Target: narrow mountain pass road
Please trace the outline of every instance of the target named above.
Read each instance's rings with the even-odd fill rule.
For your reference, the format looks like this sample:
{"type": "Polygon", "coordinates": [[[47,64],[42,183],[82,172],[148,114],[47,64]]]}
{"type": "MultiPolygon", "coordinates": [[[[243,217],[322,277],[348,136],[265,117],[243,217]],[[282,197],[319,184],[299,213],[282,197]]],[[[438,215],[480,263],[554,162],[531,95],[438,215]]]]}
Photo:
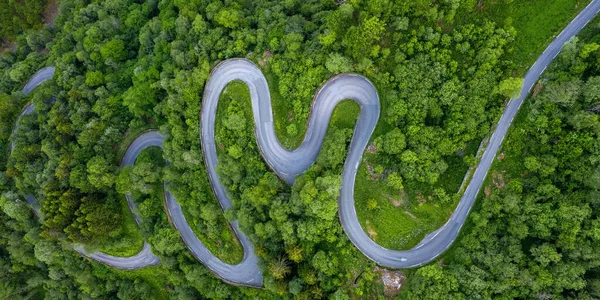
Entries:
{"type": "Polygon", "coordinates": [[[52,66],[48,66],[50,67],[45,67],[41,69],[33,75],[31,79],[26,83],[22,90],[22,92],[26,95],[27,95],[38,86],[48,80],[52,78],[55,72],[55,68],[52,66]]]}
{"type": "MultiPolygon", "coordinates": [[[[241,59],[232,59],[221,62],[214,68],[204,90],[200,119],[202,149],[207,170],[215,195],[224,211],[232,206],[225,187],[220,183],[217,171],[218,160],[214,134],[218,101],[223,90],[230,82],[238,80],[244,82],[249,88],[255,123],[255,132],[259,147],[266,161],[279,176],[289,183],[293,183],[295,177],[313,164],[320,150],[333,110],[338,103],[346,99],[353,99],[358,102],[362,110],[354,140],[366,145],[373,131],[379,116],[379,103],[376,89],[365,77],[352,74],[342,74],[331,79],[321,87],[315,99],[307,133],[304,141],[298,149],[290,151],[281,146],[274,131],[270,96],[267,82],[260,69],[249,60],[241,59]]],[[[262,277],[252,245],[244,234],[239,229],[238,222],[234,221],[231,226],[244,247],[244,261],[237,265],[226,265],[209,253],[204,253],[212,259],[200,259],[214,272],[227,281],[238,280],[242,275],[251,283],[262,282],[262,277]]],[[[201,249],[188,242],[196,238],[188,228],[177,226],[193,253],[201,249]]],[[[168,199],[170,213],[178,212],[178,207],[170,208],[172,202],[168,199]]],[[[172,215],[175,224],[182,218],[172,215]]],[[[358,155],[362,156],[362,149],[358,155]]]]}
{"type": "MultiPolygon", "coordinates": [[[[224,211],[232,206],[225,187],[220,183],[217,168],[218,162],[215,141],[215,130],[217,106],[221,93],[230,82],[240,80],[249,87],[255,124],[255,134],[259,148],[267,164],[287,183],[293,184],[296,176],[308,169],[315,161],[319,152],[334,109],[339,102],[349,98],[359,104],[360,112],[343,170],[339,201],[339,217],[344,230],[354,245],[365,255],[380,265],[392,268],[407,268],[420,266],[430,262],[447,250],[457,237],[472,207],[485,178],[515,116],[529,92],[541,74],[560,51],[565,43],[580,31],[600,10],[600,0],[593,0],[556,38],[542,54],[526,75],[520,98],[511,100],[499,121],[477,168],[456,209],[446,224],[428,235],[413,249],[402,251],[392,250],[382,247],[369,238],[358,221],[354,198],[354,184],[363,153],[379,119],[380,105],[376,87],[367,79],[357,74],[340,74],[327,81],[316,93],[309,118],[306,135],[301,145],[296,150],[288,150],[280,144],[275,133],[269,88],[265,77],[256,65],[246,59],[231,59],[222,62],[214,68],[205,86],[200,116],[202,150],[207,170],[216,197],[224,211]]],[[[227,264],[215,257],[198,238],[187,223],[181,207],[168,191],[168,183],[165,181],[165,201],[171,221],[180,233],[183,240],[194,256],[223,280],[235,284],[257,287],[261,287],[263,278],[253,246],[246,235],[240,231],[238,221],[229,223],[244,248],[244,257],[241,263],[234,265],[227,264]]],[[[159,259],[152,254],[151,247],[146,243],[140,253],[134,257],[120,258],[100,253],[86,254],[79,248],[80,253],[105,264],[123,269],[134,269],[159,263],[159,259]]],[[[120,166],[132,165],[142,149],[150,147],[162,147],[165,137],[156,131],[149,131],[139,136],[129,147],[120,166]]],[[[43,68],[24,86],[23,93],[27,94],[37,86],[53,76],[54,68],[43,68]]],[[[127,195],[128,204],[137,222],[141,223],[131,196],[127,195]]],[[[34,197],[29,194],[26,198],[34,208],[37,204],[34,197]]],[[[32,105],[25,108],[21,115],[31,113],[36,107],[32,105]]]]}
{"type": "MultiPolygon", "coordinates": [[[[182,209],[173,196],[167,190],[168,183],[165,183],[165,201],[171,221],[180,232],[183,240],[193,255],[218,276],[225,281],[235,284],[256,287],[262,287],[262,274],[258,265],[258,259],[254,253],[253,246],[247,237],[240,232],[237,221],[230,223],[245,251],[243,260],[238,265],[230,265],[223,262],[213,255],[194,233],[185,218],[182,209]]],[[[83,247],[75,245],[74,250],[86,257],[106,265],[120,269],[133,270],[159,264],[161,260],[153,254],[151,246],[145,241],[142,250],[134,256],[128,257],[119,257],[100,252],[86,253],[83,247]]],[[[133,165],[141,151],[149,147],[158,147],[162,148],[165,137],[157,131],[152,130],[138,136],[128,147],[121,161],[121,167],[133,165]]],[[[46,67],[37,72],[26,84],[22,91],[26,96],[39,85],[52,78],[55,71],[54,67],[46,67]]],[[[40,205],[33,195],[29,194],[24,197],[38,217],[40,217],[40,205]]],[[[136,222],[140,224],[141,220],[137,213],[137,209],[131,195],[127,193],[126,200],[136,222]]],[[[35,110],[35,104],[28,104],[19,116],[13,130],[14,136],[19,128],[18,121],[22,116],[32,114],[35,110]]],[[[14,143],[11,143],[9,152],[13,153],[14,143]]]]}
{"type": "MultiPolygon", "coordinates": [[[[368,257],[380,265],[393,268],[407,268],[420,266],[430,262],[449,248],[457,237],[472,207],[495,157],[512,122],[523,102],[528,96],[529,92],[542,73],[561,50],[563,46],[600,12],[600,0],[593,0],[556,38],[546,49],[526,74],[519,98],[511,100],[500,119],[469,184],[466,189],[457,207],[445,225],[425,237],[415,248],[405,251],[396,251],[382,247],[369,238],[358,222],[353,195],[356,169],[352,167],[361,160],[356,153],[350,154],[346,163],[343,175],[343,182],[340,200],[340,217],[343,228],[357,248],[368,257]]],[[[360,150],[361,156],[364,149],[361,146],[360,150]]]]}
{"type": "MultiPolygon", "coordinates": [[[[101,263],[120,269],[137,269],[153,265],[160,263],[160,259],[152,253],[150,245],[145,242],[141,251],[134,256],[128,257],[119,257],[110,255],[100,252],[95,252],[91,254],[87,254],[82,247],[74,247],[75,250],[84,256],[95,260],[101,263]]],[[[53,66],[46,67],[35,73],[29,81],[25,85],[22,91],[26,96],[38,86],[53,77],[55,70],[53,66]]],[[[136,152],[136,141],[140,144],[144,142],[136,140],[132,144],[128,149],[122,162],[121,167],[133,164],[140,150],[136,152]]],[[[40,204],[33,195],[28,194],[24,197],[37,217],[41,217],[40,210],[40,204]]],[[[35,104],[27,104],[19,116],[13,129],[13,137],[19,128],[18,123],[20,117],[31,114],[35,111],[35,104]]],[[[135,205],[131,199],[131,195],[126,195],[127,201],[135,220],[139,224],[140,220],[134,209],[135,205]]],[[[14,142],[10,143],[10,153],[13,154],[14,142]]]]}
{"type": "Polygon", "coordinates": [[[255,133],[260,150],[266,162],[282,179],[292,185],[296,176],[304,171],[313,164],[319,152],[334,108],[342,100],[351,99],[359,104],[361,111],[350,146],[344,167],[339,205],[339,214],[342,227],[354,245],[365,255],[380,265],[392,268],[408,268],[420,266],[430,262],[448,249],[457,237],[465,221],[512,121],[529,92],[541,74],[568,41],[580,31],[600,11],[600,0],[594,0],[563,30],[536,61],[525,77],[520,97],[510,101],[497,126],[467,188],[454,212],[445,225],[428,235],[413,249],[402,251],[386,249],[373,241],[365,232],[359,222],[356,211],[354,197],[355,178],[365,149],[379,118],[379,100],[376,88],[364,77],[353,74],[341,74],[327,81],[316,93],[308,121],[307,131],[303,142],[296,150],[289,150],[281,146],[275,134],[270,96],[267,82],[259,68],[250,61],[242,59],[232,59],[224,61],[214,68],[205,88],[200,119],[202,148],[210,178],[217,197],[224,209],[230,208],[231,203],[226,194],[226,189],[220,184],[216,169],[218,161],[214,140],[216,111],[220,94],[228,83],[237,80],[244,82],[249,87],[255,124],[255,133]]]}
{"type": "MultiPolygon", "coordinates": [[[[254,253],[254,249],[248,238],[242,234],[236,221],[232,222],[231,225],[244,249],[244,256],[240,264],[232,265],[225,263],[212,254],[200,239],[196,236],[186,219],[181,207],[174,197],[168,190],[169,182],[164,182],[164,195],[168,214],[172,223],[180,233],[182,239],[192,254],[208,268],[219,277],[225,281],[233,284],[257,287],[262,286],[262,274],[258,265],[258,259],[254,253]]],[[[132,165],[141,151],[149,147],[163,147],[163,143],[166,138],[157,131],[148,131],[135,139],[129,147],[122,161],[122,166],[132,165]]],[[[135,212],[135,205],[128,194],[127,199],[131,209],[135,212]]]]}

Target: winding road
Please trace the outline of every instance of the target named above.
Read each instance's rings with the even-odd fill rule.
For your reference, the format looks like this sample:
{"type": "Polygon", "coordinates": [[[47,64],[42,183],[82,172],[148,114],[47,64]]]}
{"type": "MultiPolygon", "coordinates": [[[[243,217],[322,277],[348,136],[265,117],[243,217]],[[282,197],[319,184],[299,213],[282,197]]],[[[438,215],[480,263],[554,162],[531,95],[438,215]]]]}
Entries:
{"type": "MultiPolygon", "coordinates": [[[[262,286],[262,275],[258,263],[258,259],[254,253],[254,249],[248,238],[239,230],[237,221],[232,222],[231,225],[244,249],[244,257],[238,265],[230,265],[223,262],[213,255],[194,233],[186,220],[181,207],[172,195],[167,189],[168,183],[165,183],[165,200],[170,220],[180,233],[184,242],[195,257],[202,262],[214,273],[225,281],[235,284],[256,287],[262,286]]],[[[159,264],[161,260],[153,254],[151,246],[145,241],[142,250],[134,256],[128,257],[119,257],[100,252],[86,253],[82,246],[74,246],[74,250],[86,257],[115,268],[131,270],[159,264]]],[[[153,129],[137,137],[128,147],[121,161],[121,167],[133,165],[141,151],[149,147],[162,147],[165,137],[153,129]]],[[[26,96],[39,85],[52,78],[55,71],[53,67],[46,67],[37,72],[24,87],[22,91],[26,96]]],[[[40,217],[40,205],[33,195],[29,194],[24,197],[38,217],[40,217]]],[[[141,220],[137,213],[137,209],[131,195],[127,194],[126,199],[131,212],[136,222],[140,224],[141,220]]],[[[20,117],[33,113],[35,109],[35,104],[28,104],[24,108],[13,129],[13,136],[16,134],[20,117]]],[[[10,152],[13,152],[14,145],[11,141],[10,152]]],[[[230,207],[224,203],[220,203],[224,207],[230,207]]]]}
{"type": "MultiPolygon", "coordinates": [[[[600,12],[600,0],[594,0],[576,16],[576,17],[555,39],[547,48],[528,71],[525,77],[519,98],[511,99],[496,127],[469,184],[466,189],[457,207],[445,225],[428,235],[414,248],[406,251],[391,250],[380,246],[370,239],[360,225],[356,213],[353,196],[356,171],[353,164],[360,163],[360,156],[355,152],[348,155],[343,174],[341,195],[339,201],[341,223],[353,244],[364,254],[372,260],[381,265],[392,268],[408,268],[421,266],[431,261],[448,249],[457,237],[472,207],[495,157],[510,126],[519,109],[540,76],[562,49],[563,46],[600,12]]],[[[357,148],[361,156],[364,149],[363,143],[357,143],[357,148]]]]}
{"type": "MultiPolygon", "coordinates": [[[[152,253],[150,245],[145,242],[141,251],[134,256],[128,257],[118,257],[99,252],[88,254],[84,251],[83,247],[75,246],[74,249],[81,254],[104,264],[121,269],[137,269],[160,263],[160,259],[152,253]]],[[[26,96],[39,85],[52,78],[55,71],[54,67],[45,67],[37,72],[26,84],[22,90],[26,96]]],[[[145,143],[143,139],[137,138],[127,150],[121,163],[121,167],[134,164],[135,159],[141,150],[137,150],[145,143]]],[[[40,205],[33,195],[28,194],[24,197],[31,207],[36,216],[41,217],[40,209],[40,205]]],[[[13,136],[19,128],[18,121],[22,116],[30,114],[35,111],[35,104],[27,104],[19,116],[13,130],[13,136]]],[[[127,194],[126,197],[131,211],[138,225],[140,220],[134,209],[135,205],[131,199],[131,195],[127,194]]],[[[10,143],[10,153],[12,154],[14,146],[14,142],[10,143]]]]}
{"type": "Polygon", "coordinates": [[[289,150],[281,146],[275,134],[270,96],[267,81],[258,67],[248,60],[240,59],[231,59],[223,62],[216,66],[209,79],[204,94],[201,115],[201,139],[205,161],[214,190],[224,209],[230,207],[231,203],[226,194],[225,189],[220,183],[216,172],[217,154],[214,139],[214,132],[217,104],[221,93],[228,83],[239,79],[249,87],[255,124],[255,133],[260,150],[266,162],[285,181],[292,184],[296,176],[304,171],[313,164],[320,150],[333,110],[338,103],[345,99],[354,100],[360,107],[361,112],[357,122],[344,167],[340,196],[338,200],[340,221],[344,230],[354,245],[365,255],[380,265],[392,268],[408,268],[420,266],[430,262],[449,248],[456,238],[466,219],[487,174],[509,128],[522,103],[541,74],[561,50],[564,44],[579,32],[600,10],[600,0],[594,0],[563,30],[542,54],[526,75],[519,98],[511,100],[498,123],[479,164],[457,207],[445,225],[428,235],[413,249],[402,251],[386,249],[375,242],[368,236],[359,223],[355,206],[354,195],[355,178],[365,149],[379,118],[379,100],[376,89],[369,80],[359,75],[351,74],[341,74],[327,81],[316,93],[308,121],[307,131],[303,142],[296,150],[289,150]]]}
{"type": "MultiPolygon", "coordinates": [[[[267,81],[258,67],[246,59],[232,59],[224,61],[214,68],[204,90],[200,119],[202,148],[206,166],[217,199],[224,210],[233,205],[220,181],[216,169],[218,162],[214,137],[217,106],[221,93],[229,82],[240,80],[247,85],[250,92],[255,125],[255,133],[260,150],[267,164],[287,183],[292,184],[297,176],[313,164],[320,150],[333,110],[340,101],[350,99],[358,103],[361,109],[344,167],[339,204],[340,223],[354,245],[365,255],[380,265],[392,268],[407,268],[420,266],[430,262],[449,248],[459,234],[493,161],[514,118],[529,92],[541,74],[561,50],[564,44],[579,32],[600,10],[600,0],[593,0],[556,38],[542,54],[526,74],[520,97],[510,101],[498,123],[479,164],[456,209],[446,224],[428,235],[413,249],[402,251],[392,250],[382,247],[369,238],[358,221],[354,199],[354,189],[356,174],[361,162],[363,153],[378,121],[380,110],[379,98],[375,86],[367,79],[357,74],[340,74],[327,81],[316,93],[308,121],[307,131],[303,142],[296,150],[288,150],[280,144],[275,134],[270,96],[267,81]]],[[[226,264],[211,254],[194,233],[185,219],[181,207],[167,189],[169,183],[165,183],[165,200],[171,221],[180,232],[183,240],[194,256],[222,279],[231,283],[257,287],[262,286],[262,276],[252,244],[240,229],[236,220],[230,223],[244,249],[244,257],[241,263],[236,265],[226,264]]],[[[118,258],[99,253],[84,255],[106,264],[125,269],[135,269],[160,262],[146,243],[140,254],[130,258],[118,258]]],[[[129,147],[122,161],[122,166],[133,164],[140,151],[148,147],[161,147],[165,137],[156,131],[150,131],[139,136],[129,147]]],[[[54,68],[39,71],[23,90],[26,94],[42,82],[52,76],[54,68]]],[[[131,197],[127,194],[127,201],[135,219],[139,223],[131,197]]],[[[35,108],[31,106],[25,109],[22,115],[29,113],[35,108]]]]}

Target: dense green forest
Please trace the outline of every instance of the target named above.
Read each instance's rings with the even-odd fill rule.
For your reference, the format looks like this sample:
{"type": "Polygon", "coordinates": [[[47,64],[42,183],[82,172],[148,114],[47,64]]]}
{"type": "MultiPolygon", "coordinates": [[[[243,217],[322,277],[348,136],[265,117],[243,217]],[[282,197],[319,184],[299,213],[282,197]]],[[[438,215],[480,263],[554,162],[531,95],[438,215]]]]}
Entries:
{"type": "MultiPolygon", "coordinates": [[[[215,199],[203,163],[198,123],[204,85],[216,63],[228,58],[245,57],[257,63],[269,81],[277,136],[287,148],[296,148],[302,140],[315,90],[333,75],[345,72],[361,73],[376,85],[382,106],[381,118],[360,166],[356,190],[357,211],[363,227],[380,245],[394,249],[410,249],[427,233],[443,225],[458,202],[463,175],[477,162],[477,149],[520,84],[519,78],[552,38],[587,3],[573,0],[500,1],[284,0],[149,0],[61,0],[55,24],[42,27],[41,13],[48,4],[44,1],[10,1],[0,4],[1,21],[0,36],[14,43],[0,54],[0,186],[0,297],[5,298],[108,298],[141,299],[254,298],[347,299],[392,297],[383,287],[377,266],[354,247],[343,232],[336,210],[342,169],[358,112],[356,104],[347,101],[336,108],[317,162],[289,187],[263,162],[253,134],[254,124],[247,87],[235,81],[226,88],[219,103],[216,133],[220,176],[233,202],[233,209],[223,212],[215,199]],[[240,262],[244,253],[226,221],[236,219],[255,246],[264,276],[264,290],[224,284],[188,252],[176,229],[171,225],[163,208],[163,181],[169,181],[169,191],[177,198],[196,234],[218,258],[230,263],[240,262]],[[84,258],[72,250],[73,244],[123,257],[137,253],[146,239],[162,264],[136,271],[116,270],[84,258]],[[119,168],[121,158],[131,140],[148,129],[158,129],[168,137],[163,149],[146,149],[133,167],[119,168]],[[55,77],[25,97],[19,89],[41,66],[55,65],[55,77]],[[132,192],[144,222],[136,226],[123,196],[132,192]],[[22,197],[30,193],[40,199],[42,219],[36,218],[22,197]],[[36,104],[36,112],[20,118],[18,131],[11,133],[18,115],[27,102],[36,104]]],[[[400,296],[415,299],[568,297],[581,299],[600,297],[600,203],[599,130],[600,80],[599,25],[593,22],[580,38],[569,43],[538,85],[517,119],[459,240],[443,258],[425,267],[404,272],[409,276],[400,296]]]]}
{"type": "Polygon", "coordinates": [[[5,0],[0,3],[0,15],[3,15],[0,19],[0,37],[7,40],[11,40],[24,30],[31,29],[41,28],[43,19],[42,19],[44,10],[48,4],[48,1],[44,0],[5,0]]]}
{"type": "Polygon", "coordinates": [[[596,22],[582,39],[573,38],[539,82],[509,133],[507,140],[478,201],[478,208],[471,214],[469,228],[448,256],[444,265],[433,264],[416,271],[404,295],[408,299],[466,299],[495,297],[518,298],[550,298],[556,296],[575,299],[591,299],[600,297],[600,197],[599,193],[600,181],[600,121],[598,115],[600,107],[600,78],[598,26],[596,22]]]}

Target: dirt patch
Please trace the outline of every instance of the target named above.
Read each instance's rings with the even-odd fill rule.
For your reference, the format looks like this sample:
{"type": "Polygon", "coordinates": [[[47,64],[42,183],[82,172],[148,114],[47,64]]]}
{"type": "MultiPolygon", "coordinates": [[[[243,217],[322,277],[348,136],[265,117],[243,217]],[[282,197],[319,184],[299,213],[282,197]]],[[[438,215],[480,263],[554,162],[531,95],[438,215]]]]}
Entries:
{"type": "Polygon", "coordinates": [[[405,209],[404,213],[411,217],[413,220],[418,220],[418,217],[417,217],[408,211],[406,210],[405,209]]]}
{"type": "Polygon", "coordinates": [[[538,81],[535,85],[533,89],[532,96],[532,98],[536,98],[536,97],[543,89],[543,85],[542,81],[538,81]]]}
{"type": "Polygon", "coordinates": [[[2,38],[0,41],[0,53],[5,54],[7,53],[16,51],[17,47],[16,43],[9,40],[5,38],[2,38]]]}
{"type": "Polygon", "coordinates": [[[401,288],[403,284],[406,279],[406,275],[399,271],[395,270],[389,270],[378,267],[375,267],[374,271],[380,274],[382,282],[384,286],[384,292],[385,296],[389,299],[396,297],[400,292],[401,288]]]}
{"type": "Polygon", "coordinates": [[[263,58],[259,59],[258,62],[258,63],[260,67],[264,67],[268,62],[269,60],[273,55],[273,53],[272,52],[267,50],[263,54],[263,58]]]}
{"type": "Polygon", "coordinates": [[[406,203],[405,202],[401,199],[397,199],[390,196],[386,196],[387,200],[395,207],[399,207],[406,203]]]}
{"type": "Polygon", "coordinates": [[[500,153],[497,158],[500,162],[501,161],[505,158],[505,154],[504,153],[500,153]]]}
{"type": "Polygon", "coordinates": [[[367,147],[365,151],[370,154],[373,154],[377,152],[377,150],[374,144],[372,143],[370,143],[367,147]]]}
{"type": "Polygon", "coordinates": [[[371,223],[367,218],[366,222],[367,232],[372,240],[373,239],[376,237],[377,237],[378,233],[372,228],[371,223]]]}
{"type": "Polygon", "coordinates": [[[371,179],[373,180],[377,180],[379,179],[381,175],[376,173],[374,167],[372,165],[368,164],[366,164],[367,169],[369,173],[371,179]]]}
{"type": "Polygon", "coordinates": [[[484,189],[484,193],[486,199],[487,198],[491,195],[491,191],[492,192],[490,187],[488,186],[487,185],[484,189]]]}
{"type": "Polygon", "coordinates": [[[500,173],[493,173],[492,176],[492,182],[496,188],[502,188],[506,185],[502,174],[500,173]]]}
{"type": "Polygon", "coordinates": [[[43,20],[44,24],[52,26],[54,25],[54,21],[58,14],[59,14],[59,10],[58,3],[54,0],[50,0],[47,5],[45,10],[43,14],[43,20]]]}
{"type": "Polygon", "coordinates": [[[399,192],[400,198],[400,202],[401,200],[402,204],[407,203],[409,199],[408,193],[407,193],[404,189],[399,192]]]}
{"type": "Polygon", "coordinates": [[[399,207],[402,206],[407,203],[408,197],[408,196],[406,192],[407,191],[401,190],[399,194],[399,196],[400,198],[393,197],[388,195],[386,195],[387,200],[395,207],[399,207]]]}
{"type": "Polygon", "coordinates": [[[268,50],[266,51],[265,51],[263,55],[265,60],[266,60],[270,59],[273,55],[274,54],[270,51],[268,50]]]}
{"type": "Polygon", "coordinates": [[[422,205],[428,201],[426,199],[422,192],[418,192],[420,193],[417,193],[416,198],[420,206],[421,205],[422,205]]]}

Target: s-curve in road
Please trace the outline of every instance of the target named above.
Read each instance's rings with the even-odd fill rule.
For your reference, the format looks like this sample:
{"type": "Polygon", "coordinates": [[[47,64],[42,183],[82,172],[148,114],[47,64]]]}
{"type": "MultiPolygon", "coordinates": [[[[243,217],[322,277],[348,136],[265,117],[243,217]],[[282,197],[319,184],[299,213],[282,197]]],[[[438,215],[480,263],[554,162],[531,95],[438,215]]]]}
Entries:
{"type": "MultiPolygon", "coordinates": [[[[161,261],[153,254],[149,245],[145,242],[142,250],[134,256],[128,257],[118,257],[99,252],[88,254],[84,251],[82,247],[73,248],[82,255],[95,260],[101,263],[120,269],[137,269],[152,265],[156,265],[161,261]]],[[[35,74],[25,85],[22,91],[26,96],[39,85],[52,78],[55,68],[50,66],[42,69],[35,74]]],[[[40,217],[40,205],[33,195],[28,194],[24,197],[28,203],[32,208],[36,216],[40,217]]],[[[13,129],[13,135],[16,134],[20,117],[33,113],[35,110],[35,104],[28,104],[23,110],[19,117],[13,129]]],[[[139,225],[140,221],[134,210],[134,205],[130,195],[126,195],[129,206],[139,225]]],[[[132,159],[126,160],[124,159],[121,166],[130,165],[134,163],[139,150],[132,159]]],[[[131,145],[125,156],[131,158],[133,151],[131,145]]],[[[11,141],[10,152],[13,153],[14,143],[11,141]]]]}
{"type": "MultiPolygon", "coordinates": [[[[362,111],[353,142],[361,143],[360,156],[373,131],[379,116],[379,103],[376,89],[368,80],[361,76],[349,74],[337,76],[325,83],[316,95],[312,113],[309,119],[309,125],[304,141],[300,147],[293,151],[287,150],[279,143],[274,130],[270,96],[267,81],[258,67],[246,59],[230,59],[221,63],[214,68],[205,88],[200,119],[202,148],[205,162],[215,195],[224,211],[233,205],[227,195],[225,187],[220,183],[217,171],[217,153],[214,138],[217,107],[221,93],[229,82],[238,80],[244,82],[249,88],[255,123],[255,132],[259,147],[266,161],[279,176],[289,183],[293,183],[296,176],[313,164],[320,150],[331,115],[336,105],[342,100],[353,99],[361,106],[362,111]]],[[[245,235],[239,229],[237,220],[231,225],[244,247],[245,255],[243,262],[244,268],[228,265],[221,262],[206,261],[200,258],[207,266],[225,280],[229,281],[240,273],[257,283],[263,281],[252,246],[245,235]]],[[[171,203],[176,203],[167,198],[168,207],[174,222],[185,239],[197,239],[190,229],[177,225],[177,220],[183,218],[178,207],[171,207],[171,203]],[[172,215],[176,211],[179,217],[172,215]]],[[[193,252],[196,247],[189,247],[193,252]]]]}
{"type": "Polygon", "coordinates": [[[377,91],[373,84],[364,77],[353,74],[341,74],[327,81],[316,94],[308,121],[307,131],[303,142],[296,150],[288,150],[280,144],[275,134],[270,96],[267,82],[261,71],[252,62],[242,59],[233,59],[225,61],[216,66],[209,79],[205,89],[200,120],[201,126],[201,138],[203,153],[214,191],[224,210],[232,205],[216,173],[217,155],[214,139],[216,111],[220,94],[229,82],[238,80],[243,82],[249,87],[255,124],[255,133],[260,150],[266,162],[282,179],[291,184],[297,175],[304,171],[313,164],[320,150],[331,115],[336,105],[344,99],[351,99],[359,104],[361,111],[350,146],[344,167],[339,204],[339,213],[342,227],[353,243],[362,253],[380,265],[393,268],[407,268],[421,266],[431,261],[447,250],[454,241],[463,225],[511,123],[530,90],[541,74],[559,52],[567,41],[579,32],[600,10],[600,0],[594,0],[581,12],[549,46],[526,75],[520,98],[511,100],[499,122],[479,164],[456,209],[446,224],[437,230],[427,235],[415,248],[404,251],[392,250],[382,247],[369,238],[358,221],[354,199],[354,188],[356,175],[364,151],[378,121],[380,108],[377,91]]]}
{"type": "MultiPolygon", "coordinates": [[[[218,276],[225,281],[235,284],[256,287],[262,286],[262,274],[258,265],[258,259],[254,253],[254,248],[248,239],[239,229],[236,221],[232,222],[231,225],[244,249],[244,256],[242,260],[239,264],[235,265],[226,264],[212,254],[195,234],[186,220],[181,207],[172,194],[167,191],[168,182],[164,182],[165,198],[167,211],[173,224],[180,233],[184,242],[195,257],[218,276]]],[[[165,137],[157,131],[148,131],[137,138],[129,147],[123,158],[122,165],[132,165],[139,154],[144,149],[155,146],[162,148],[165,137]]],[[[128,198],[131,207],[133,207],[133,202],[128,198]]]]}
{"type": "MultiPolygon", "coordinates": [[[[262,274],[258,265],[258,260],[255,254],[252,245],[246,236],[241,233],[235,221],[231,224],[245,250],[244,257],[241,263],[236,265],[231,265],[224,263],[214,256],[210,252],[197,237],[193,232],[186,220],[180,206],[172,195],[165,188],[165,196],[168,212],[174,225],[180,232],[183,240],[195,257],[201,261],[218,276],[229,283],[257,287],[262,286],[262,274]]],[[[118,257],[99,252],[89,254],[84,251],[83,247],[75,246],[75,250],[82,255],[112,267],[131,270],[159,264],[161,260],[152,253],[151,247],[146,241],[141,251],[133,257],[118,257]]],[[[149,147],[162,147],[165,137],[156,131],[148,131],[135,139],[128,147],[121,161],[121,167],[133,165],[141,151],[149,147]]],[[[23,91],[26,95],[42,83],[52,78],[54,71],[54,67],[46,67],[37,72],[24,87],[23,91]]],[[[25,198],[37,216],[40,217],[39,204],[33,195],[27,194],[25,198]]],[[[137,209],[130,194],[126,194],[126,198],[130,209],[137,223],[141,224],[141,218],[136,214],[137,209]]],[[[35,104],[29,104],[23,110],[19,117],[33,113],[35,109],[35,104]]],[[[18,119],[12,133],[16,134],[18,127],[18,119]]],[[[15,146],[11,142],[11,154],[15,146]]]]}
{"type": "Polygon", "coordinates": [[[383,248],[370,239],[361,228],[357,218],[353,197],[354,183],[356,172],[354,164],[359,162],[363,149],[361,143],[360,154],[352,151],[347,160],[343,174],[343,180],[340,201],[340,215],[342,226],[354,244],[367,256],[380,265],[395,268],[406,268],[420,266],[433,260],[449,248],[456,238],[466,219],[487,174],[507,132],[515,116],[529,92],[542,73],[561,50],[564,44],[574,36],[591,20],[595,17],[600,10],[600,0],[594,0],[563,30],[541,55],[525,76],[521,94],[518,99],[512,99],[500,119],[479,164],[456,209],[446,224],[428,235],[415,248],[405,251],[396,251],[383,248]]]}
{"type": "MultiPolygon", "coordinates": [[[[339,102],[348,99],[354,100],[360,107],[360,112],[344,167],[339,203],[339,214],[342,227],[354,245],[365,255],[380,265],[393,268],[409,268],[423,265],[435,259],[453,243],[463,225],[511,123],[535,82],[568,40],[578,33],[600,10],[600,0],[593,0],[557,37],[542,54],[525,76],[522,92],[518,99],[512,99],[500,119],[479,164],[456,209],[446,224],[428,235],[413,249],[400,251],[383,248],[368,237],[358,221],[354,199],[355,178],[365,149],[379,119],[380,105],[376,87],[367,79],[357,74],[340,74],[327,81],[316,93],[309,118],[306,135],[301,145],[296,150],[288,150],[279,143],[274,130],[272,107],[267,81],[258,67],[250,61],[243,59],[226,60],[215,67],[205,87],[200,117],[202,152],[215,195],[224,211],[233,205],[217,175],[217,153],[215,143],[215,125],[218,101],[223,90],[230,82],[238,80],[244,82],[249,88],[258,146],[267,164],[285,181],[292,184],[298,174],[302,173],[314,163],[320,150],[333,110],[339,102]]],[[[263,278],[253,246],[247,237],[240,230],[237,221],[231,222],[231,226],[244,249],[244,257],[241,263],[234,265],[226,264],[211,254],[194,233],[187,222],[180,206],[172,195],[167,190],[168,185],[165,181],[165,199],[168,213],[173,224],[179,230],[183,240],[193,255],[223,280],[235,284],[258,287],[262,285],[263,278]]],[[[135,257],[119,258],[100,253],[84,255],[111,266],[124,269],[133,269],[158,263],[158,258],[153,255],[148,244],[144,244],[143,250],[135,257]]],[[[154,146],[162,148],[165,137],[156,131],[149,131],[139,136],[129,147],[122,161],[121,166],[132,165],[143,149],[154,146]]],[[[41,69],[24,88],[22,92],[26,94],[53,75],[54,68],[41,69]]],[[[128,204],[138,224],[141,219],[135,214],[136,209],[131,197],[127,195],[128,204]]],[[[21,116],[30,113],[36,108],[32,105],[25,108],[21,116]]],[[[26,198],[35,208],[35,198],[29,194],[26,198]]]]}

